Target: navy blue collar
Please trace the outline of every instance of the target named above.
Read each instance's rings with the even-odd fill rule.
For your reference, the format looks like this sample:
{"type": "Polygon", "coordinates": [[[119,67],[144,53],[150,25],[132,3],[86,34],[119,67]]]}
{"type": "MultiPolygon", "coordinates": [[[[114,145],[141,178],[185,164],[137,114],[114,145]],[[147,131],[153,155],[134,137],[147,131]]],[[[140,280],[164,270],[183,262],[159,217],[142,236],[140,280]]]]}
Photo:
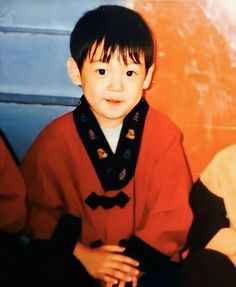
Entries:
{"type": "Polygon", "coordinates": [[[139,152],[144,124],[147,112],[149,107],[146,101],[142,99],[125,118],[123,124],[117,147],[116,153],[113,153],[97,121],[84,96],[82,96],[77,107],[73,112],[74,121],[80,137],[85,147],[99,179],[105,191],[120,189],[127,185],[131,178],[133,177],[139,152]]]}

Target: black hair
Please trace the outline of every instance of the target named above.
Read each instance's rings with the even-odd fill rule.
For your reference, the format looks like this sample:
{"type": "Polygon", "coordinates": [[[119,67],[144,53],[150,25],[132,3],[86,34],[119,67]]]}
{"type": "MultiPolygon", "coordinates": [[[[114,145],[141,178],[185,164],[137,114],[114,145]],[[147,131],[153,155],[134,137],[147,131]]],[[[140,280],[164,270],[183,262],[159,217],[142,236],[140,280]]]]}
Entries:
{"type": "Polygon", "coordinates": [[[110,58],[117,48],[126,65],[127,63],[127,55],[136,63],[140,64],[140,56],[144,54],[145,65],[146,71],[150,68],[154,60],[154,40],[150,29],[142,17],[136,12],[126,7],[114,5],[103,5],[93,10],[86,12],[79,20],[76,24],[71,34],[70,45],[71,55],[77,64],[80,71],[87,56],[92,60],[98,46],[103,42],[103,53],[101,56],[101,61],[105,62],[109,62],[110,58]],[[92,46],[95,45],[95,50],[91,53],[92,46]]]}

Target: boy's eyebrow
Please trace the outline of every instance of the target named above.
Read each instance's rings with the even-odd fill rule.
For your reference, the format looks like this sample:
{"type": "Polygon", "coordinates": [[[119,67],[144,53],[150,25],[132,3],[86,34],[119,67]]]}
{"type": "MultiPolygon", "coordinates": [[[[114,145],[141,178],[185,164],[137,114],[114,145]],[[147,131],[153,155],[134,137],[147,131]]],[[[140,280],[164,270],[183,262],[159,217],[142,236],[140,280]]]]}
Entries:
{"type": "MultiPolygon", "coordinates": [[[[128,67],[131,66],[139,66],[141,67],[145,65],[142,63],[130,62],[124,65],[128,67]]],[[[92,64],[93,64],[101,63],[106,64],[110,62],[103,61],[100,59],[95,59],[95,60],[93,59],[89,62],[92,64]]]]}
{"type": "MultiPolygon", "coordinates": [[[[96,59],[93,57],[90,61],[90,63],[107,63],[110,61],[106,62],[108,61],[104,61],[101,59],[96,59]]],[[[144,64],[142,62],[138,63],[132,60],[128,62],[127,62],[126,66],[134,65],[143,66],[144,64]]]]}

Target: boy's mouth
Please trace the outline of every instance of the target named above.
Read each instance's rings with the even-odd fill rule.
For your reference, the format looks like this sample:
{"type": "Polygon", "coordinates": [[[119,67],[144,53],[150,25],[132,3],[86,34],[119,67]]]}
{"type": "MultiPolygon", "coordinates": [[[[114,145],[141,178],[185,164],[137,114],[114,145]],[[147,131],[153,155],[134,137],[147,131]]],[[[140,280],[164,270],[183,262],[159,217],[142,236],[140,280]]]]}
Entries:
{"type": "Polygon", "coordinates": [[[121,100],[110,99],[106,99],[106,100],[109,104],[116,105],[120,104],[121,102],[121,100]]]}

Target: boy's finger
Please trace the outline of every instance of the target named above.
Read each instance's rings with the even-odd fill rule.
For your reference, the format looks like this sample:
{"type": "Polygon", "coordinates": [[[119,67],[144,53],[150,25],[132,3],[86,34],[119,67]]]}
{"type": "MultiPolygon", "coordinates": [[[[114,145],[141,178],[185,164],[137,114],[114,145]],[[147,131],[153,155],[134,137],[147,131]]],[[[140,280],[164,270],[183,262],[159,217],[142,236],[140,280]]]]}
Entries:
{"type": "Polygon", "coordinates": [[[106,283],[105,287],[108,287],[118,284],[119,281],[115,278],[106,274],[101,274],[99,277],[99,279],[105,282],[106,283]]]}
{"type": "Polygon", "coordinates": [[[122,247],[118,245],[103,245],[101,248],[107,251],[112,252],[124,252],[125,248],[126,247],[122,247]]]}
{"type": "Polygon", "coordinates": [[[138,286],[138,282],[137,278],[133,280],[132,283],[132,287],[137,287],[138,286]]]}
{"type": "Polygon", "coordinates": [[[112,278],[116,278],[119,282],[121,280],[127,282],[132,282],[134,276],[133,276],[122,271],[111,268],[112,269],[108,269],[103,273],[106,274],[110,277],[112,278]]]}
{"type": "Polygon", "coordinates": [[[122,262],[114,261],[110,263],[109,266],[114,269],[119,270],[132,276],[138,276],[139,274],[139,270],[136,268],[135,268],[128,264],[122,262]]]}
{"type": "Polygon", "coordinates": [[[119,287],[125,287],[126,282],[122,280],[120,280],[118,286],[119,287]]]}
{"type": "Polygon", "coordinates": [[[131,265],[135,267],[138,267],[139,266],[139,262],[136,260],[132,258],[125,255],[116,254],[115,253],[113,257],[112,257],[114,261],[117,261],[131,265]]]}

